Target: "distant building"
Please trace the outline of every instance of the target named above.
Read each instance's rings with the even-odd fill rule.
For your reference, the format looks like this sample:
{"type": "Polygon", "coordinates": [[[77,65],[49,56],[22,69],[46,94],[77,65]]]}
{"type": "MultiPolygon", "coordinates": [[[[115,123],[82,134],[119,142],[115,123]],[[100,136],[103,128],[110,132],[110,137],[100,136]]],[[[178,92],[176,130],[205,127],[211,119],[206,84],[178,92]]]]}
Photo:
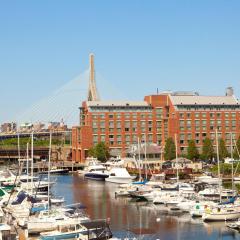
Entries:
{"type": "Polygon", "coordinates": [[[48,130],[55,131],[65,131],[69,128],[66,127],[68,126],[64,124],[63,120],[60,121],[62,122],[49,122],[48,126],[48,130]]]}
{"type": "Polygon", "coordinates": [[[127,150],[131,144],[137,144],[138,137],[142,141],[146,138],[146,142],[151,144],[154,143],[164,148],[165,142],[168,137],[174,138],[175,133],[177,135],[178,149],[178,153],[182,154],[186,153],[189,140],[194,139],[197,147],[201,151],[204,139],[207,137],[211,139],[215,147],[216,143],[216,128],[218,131],[219,137],[224,139],[229,150],[231,133],[234,139],[238,138],[240,130],[240,106],[238,101],[233,94],[233,88],[228,88],[225,96],[202,96],[195,92],[167,92],[155,95],[144,96],[144,101],[84,101],[80,109],[80,125],[72,128],[72,160],[78,162],[84,162],[88,154],[88,149],[100,142],[104,142],[108,145],[110,149],[119,152],[123,157],[127,155],[127,150]]]}
{"type": "Polygon", "coordinates": [[[45,131],[45,124],[40,122],[36,123],[34,123],[33,126],[33,130],[34,132],[38,132],[45,131]]]}
{"type": "Polygon", "coordinates": [[[19,132],[27,132],[25,133],[29,132],[32,132],[33,130],[33,124],[31,123],[25,122],[27,123],[22,123],[19,127],[19,132]]]}
{"type": "Polygon", "coordinates": [[[192,169],[194,171],[201,171],[203,169],[203,165],[202,162],[194,162],[188,159],[184,158],[178,158],[177,160],[175,159],[171,161],[172,167],[171,165],[172,169],[177,169],[184,170],[182,169],[188,168],[192,169]]]}
{"type": "Polygon", "coordinates": [[[14,122],[10,122],[12,123],[3,123],[1,126],[1,132],[4,133],[13,133],[17,131],[17,124],[14,122]]]}

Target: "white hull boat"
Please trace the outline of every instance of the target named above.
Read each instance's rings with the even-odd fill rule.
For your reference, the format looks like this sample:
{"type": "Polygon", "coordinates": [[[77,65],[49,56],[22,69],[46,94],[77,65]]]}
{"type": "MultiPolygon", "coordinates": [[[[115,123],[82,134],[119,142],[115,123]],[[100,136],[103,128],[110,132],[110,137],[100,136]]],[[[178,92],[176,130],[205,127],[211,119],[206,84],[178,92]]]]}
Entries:
{"type": "Polygon", "coordinates": [[[118,167],[113,167],[110,171],[109,173],[109,177],[104,180],[107,182],[108,182],[120,184],[125,184],[130,183],[132,182],[132,178],[126,169],[127,168],[118,167]]]}
{"type": "Polygon", "coordinates": [[[240,208],[228,207],[224,208],[218,208],[211,210],[212,209],[208,209],[203,213],[202,217],[203,221],[225,221],[234,220],[240,218],[240,208]]]}

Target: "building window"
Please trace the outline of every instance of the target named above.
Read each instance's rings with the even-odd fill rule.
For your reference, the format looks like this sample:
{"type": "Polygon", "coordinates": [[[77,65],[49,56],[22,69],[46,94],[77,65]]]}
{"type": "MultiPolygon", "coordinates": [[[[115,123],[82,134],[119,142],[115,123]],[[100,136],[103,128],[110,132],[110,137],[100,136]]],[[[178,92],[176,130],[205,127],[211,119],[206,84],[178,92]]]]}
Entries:
{"type": "Polygon", "coordinates": [[[181,113],[179,114],[180,118],[184,118],[184,113],[181,113]]]}
{"type": "Polygon", "coordinates": [[[163,108],[156,108],[156,112],[157,114],[161,114],[163,110],[161,109],[163,108]]]}
{"type": "Polygon", "coordinates": [[[214,113],[210,113],[210,118],[214,118],[214,113]]]}
{"type": "Polygon", "coordinates": [[[114,127],[114,122],[112,121],[109,122],[109,127],[114,127]]]}
{"type": "Polygon", "coordinates": [[[184,126],[184,120],[180,120],[179,124],[180,126],[184,126]]]}
{"type": "Polygon", "coordinates": [[[187,118],[191,118],[191,113],[187,113],[187,118]]]}
{"type": "Polygon", "coordinates": [[[130,135],[125,135],[125,141],[130,141],[130,135]]]}
{"type": "Polygon", "coordinates": [[[111,119],[115,116],[113,114],[109,114],[109,118],[111,119]]]}
{"type": "Polygon", "coordinates": [[[93,121],[95,122],[92,122],[92,126],[95,127],[97,127],[97,122],[93,121]]]}
{"type": "Polygon", "coordinates": [[[101,136],[100,138],[103,143],[105,140],[105,135],[101,135],[101,136]]]}
{"type": "Polygon", "coordinates": [[[198,131],[200,131],[200,126],[195,126],[195,130],[198,131]]]}
{"type": "Polygon", "coordinates": [[[202,118],[206,118],[206,113],[202,113],[202,118]]]}
{"type": "Polygon", "coordinates": [[[129,128],[125,128],[125,132],[128,132],[129,130],[129,128]]]}
{"type": "Polygon", "coordinates": [[[217,113],[217,118],[221,118],[221,113],[217,113]]]}
{"type": "Polygon", "coordinates": [[[199,115],[199,113],[195,113],[195,118],[199,118],[200,113],[199,115]]]}

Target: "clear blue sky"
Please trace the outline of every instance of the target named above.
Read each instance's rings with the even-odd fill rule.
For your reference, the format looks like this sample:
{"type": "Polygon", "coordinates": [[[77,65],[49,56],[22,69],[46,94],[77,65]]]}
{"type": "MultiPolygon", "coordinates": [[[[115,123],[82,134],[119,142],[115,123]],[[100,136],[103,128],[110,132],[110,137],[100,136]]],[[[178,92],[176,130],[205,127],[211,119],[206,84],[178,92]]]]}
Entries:
{"type": "Polygon", "coordinates": [[[0,102],[0,121],[10,120],[16,112],[23,110],[33,103],[47,96],[57,89],[88,68],[88,54],[94,51],[96,58],[96,70],[120,92],[130,99],[143,99],[144,95],[155,93],[157,88],[161,90],[191,90],[198,91],[202,94],[223,95],[227,86],[234,86],[236,96],[240,96],[240,1],[203,0],[195,1],[190,0],[186,1],[134,0],[109,1],[105,0],[85,1],[73,0],[5,1],[1,0],[0,5],[0,78],[1,85],[0,102]]]}

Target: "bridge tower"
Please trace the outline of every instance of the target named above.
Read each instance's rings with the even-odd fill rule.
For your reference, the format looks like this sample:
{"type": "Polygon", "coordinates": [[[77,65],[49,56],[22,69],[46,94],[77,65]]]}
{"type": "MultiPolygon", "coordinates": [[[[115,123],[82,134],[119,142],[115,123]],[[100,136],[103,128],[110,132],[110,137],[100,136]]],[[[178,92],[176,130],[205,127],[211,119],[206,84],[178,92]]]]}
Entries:
{"type": "Polygon", "coordinates": [[[91,53],[89,57],[90,63],[90,69],[89,82],[88,93],[87,100],[90,101],[99,101],[100,99],[97,89],[95,78],[94,60],[94,54],[91,53]]]}

